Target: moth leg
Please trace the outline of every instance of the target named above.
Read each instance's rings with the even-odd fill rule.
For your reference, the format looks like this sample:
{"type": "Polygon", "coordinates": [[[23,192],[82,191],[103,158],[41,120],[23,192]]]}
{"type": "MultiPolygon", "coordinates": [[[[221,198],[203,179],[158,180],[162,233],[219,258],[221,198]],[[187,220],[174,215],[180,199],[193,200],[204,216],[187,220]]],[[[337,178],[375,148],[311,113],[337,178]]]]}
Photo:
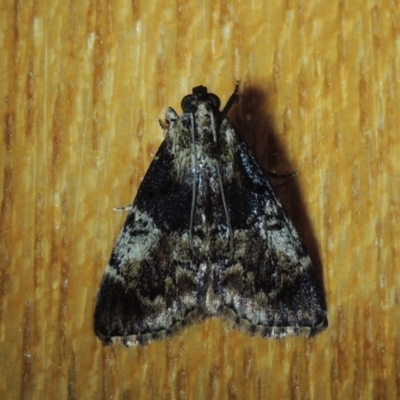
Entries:
{"type": "Polygon", "coordinates": [[[278,179],[285,179],[292,178],[298,176],[298,171],[292,172],[293,173],[283,174],[279,174],[273,171],[267,171],[267,173],[268,175],[278,179]]]}
{"type": "Polygon", "coordinates": [[[166,131],[168,128],[168,124],[164,121],[160,119],[158,120],[159,124],[164,131],[166,131]]]}
{"type": "Polygon", "coordinates": [[[129,204],[129,205],[121,207],[115,207],[114,206],[113,211],[119,212],[130,211],[132,209],[132,205],[134,204],[129,204]]]}

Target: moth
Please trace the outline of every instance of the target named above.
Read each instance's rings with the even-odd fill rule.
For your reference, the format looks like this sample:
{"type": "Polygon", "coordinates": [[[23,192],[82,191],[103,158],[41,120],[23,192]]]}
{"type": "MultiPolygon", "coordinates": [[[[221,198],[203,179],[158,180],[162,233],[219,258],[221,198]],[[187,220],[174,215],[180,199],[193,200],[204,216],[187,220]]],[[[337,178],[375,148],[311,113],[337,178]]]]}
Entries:
{"type": "Polygon", "coordinates": [[[194,87],[191,95],[184,96],[181,105],[184,113],[180,116],[170,107],[166,112],[166,135],[142,182],[114,247],[101,284],[94,315],[94,331],[104,344],[120,342],[127,346],[147,343],[173,335],[188,325],[213,316],[222,318],[241,331],[262,337],[311,336],[327,327],[327,319],[324,298],[313,272],[312,264],[306,250],[268,180],[247,146],[239,138],[233,125],[227,117],[227,112],[239,98],[237,85],[225,108],[220,112],[220,99],[203,86],[194,87]]]}

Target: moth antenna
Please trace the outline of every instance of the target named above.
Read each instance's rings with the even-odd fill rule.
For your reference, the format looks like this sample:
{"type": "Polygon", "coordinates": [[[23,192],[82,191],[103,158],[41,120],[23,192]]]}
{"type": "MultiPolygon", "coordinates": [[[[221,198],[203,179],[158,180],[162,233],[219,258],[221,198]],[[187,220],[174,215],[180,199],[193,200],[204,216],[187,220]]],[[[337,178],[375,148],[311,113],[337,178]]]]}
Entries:
{"type": "Polygon", "coordinates": [[[221,172],[219,160],[216,165],[217,165],[216,169],[217,169],[218,178],[220,186],[221,192],[221,196],[223,204],[225,216],[226,218],[226,222],[229,234],[230,252],[231,257],[233,256],[234,250],[234,237],[230,219],[230,217],[227,206],[226,201],[223,185],[222,177],[221,172]]]}
{"type": "Polygon", "coordinates": [[[239,80],[237,80],[236,83],[234,91],[228,100],[228,101],[222,111],[222,114],[226,115],[233,106],[235,104],[239,101],[239,97],[240,98],[238,94],[239,86],[239,80]]]}
{"type": "Polygon", "coordinates": [[[195,126],[193,114],[190,114],[191,128],[190,130],[192,143],[192,170],[193,174],[192,189],[192,199],[190,217],[189,238],[190,248],[193,253],[193,234],[194,216],[196,204],[197,190],[197,174],[198,168],[197,161],[198,163],[197,157],[197,153],[195,139],[195,126]]]}
{"type": "Polygon", "coordinates": [[[213,140],[215,144],[217,141],[217,136],[215,124],[215,118],[213,113],[211,110],[210,115],[211,123],[211,127],[213,135],[213,140]]]}

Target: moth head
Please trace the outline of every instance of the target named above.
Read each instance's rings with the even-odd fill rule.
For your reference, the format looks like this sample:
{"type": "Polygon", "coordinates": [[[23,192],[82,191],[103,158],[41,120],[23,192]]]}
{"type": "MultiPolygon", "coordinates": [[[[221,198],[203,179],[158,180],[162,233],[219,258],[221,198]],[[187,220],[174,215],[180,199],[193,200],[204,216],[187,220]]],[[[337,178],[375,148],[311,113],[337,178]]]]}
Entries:
{"type": "Polygon", "coordinates": [[[182,99],[181,106],[184,112],[191,112],[195,110],[199,102],[205,102],[209,104],[213,109],[219,110],[220,104],[220,99],[216,95],[212,93],[208,93],[207,87],[200,85],[192,89],[192,94],[186,96],[182,99]]]}

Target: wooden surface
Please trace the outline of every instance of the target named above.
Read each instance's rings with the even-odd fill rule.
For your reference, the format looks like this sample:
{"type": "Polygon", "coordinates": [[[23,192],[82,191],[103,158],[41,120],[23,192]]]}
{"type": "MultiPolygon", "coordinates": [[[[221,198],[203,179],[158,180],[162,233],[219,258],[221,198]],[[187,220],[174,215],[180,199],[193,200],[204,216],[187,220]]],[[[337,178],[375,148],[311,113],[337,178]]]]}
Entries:
{"type": "Polygon", "coordinates": [[[91,1],[5,0],[0,3],[0,95],[1,103],[0,204],[0,398],[7,399],[400,399],[399,237],[400,233],[400,4],[395,1],[245,1],[95,0],[91,1]],[[180,336],[145,347],[102,347],[92,330],[94,303],[103,272],[125,214],[113,212],[113,207],[129,204],[164,135],[158,122],[169,105],[180,111],[180,99],[201,83],[226,101],[233,89],[236,79],[240,79],[242,99],[230,115],[265,169],[284,173],[299,171],[298,177],[286,183],[272,181],[310,252],[325,287],[329,316],[329,329],[311,339],[264,340],[238,333],[216,318],[191,327],[180,336]]]}

